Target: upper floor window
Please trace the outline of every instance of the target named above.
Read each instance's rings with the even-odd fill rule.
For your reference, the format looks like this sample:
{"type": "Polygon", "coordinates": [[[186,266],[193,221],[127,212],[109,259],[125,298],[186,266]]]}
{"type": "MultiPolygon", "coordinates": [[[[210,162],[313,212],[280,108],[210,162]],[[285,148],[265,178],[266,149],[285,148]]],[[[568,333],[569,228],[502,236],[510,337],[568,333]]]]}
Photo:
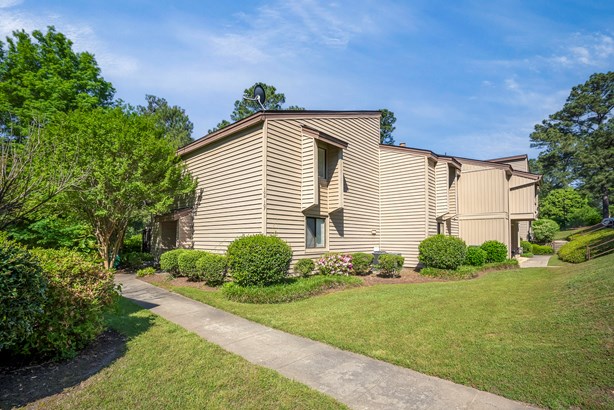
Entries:
{"type": "Polygon", "coordinates": [[[326,150],[323,148],[318,147],[318,177],[324,179],[328,178],[327,177],[326,156],[326,150]]]}

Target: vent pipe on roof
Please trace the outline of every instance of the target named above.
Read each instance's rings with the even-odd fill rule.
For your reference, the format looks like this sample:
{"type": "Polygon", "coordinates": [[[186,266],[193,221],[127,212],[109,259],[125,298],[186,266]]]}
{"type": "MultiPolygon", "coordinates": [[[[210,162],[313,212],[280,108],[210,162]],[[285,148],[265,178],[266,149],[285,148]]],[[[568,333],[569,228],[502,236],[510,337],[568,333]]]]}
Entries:
{"type": "Polygon", "coordinates": [[[402,142],[398,145],[401,147],[406,147],[406,143],[404,142],[402,142]]]}

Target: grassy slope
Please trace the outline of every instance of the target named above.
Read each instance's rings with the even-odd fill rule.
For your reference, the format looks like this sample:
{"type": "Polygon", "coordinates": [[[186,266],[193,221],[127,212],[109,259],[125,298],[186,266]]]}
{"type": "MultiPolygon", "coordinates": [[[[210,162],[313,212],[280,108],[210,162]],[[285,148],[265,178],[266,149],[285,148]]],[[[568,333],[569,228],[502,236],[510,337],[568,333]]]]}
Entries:
{"type": "Polygon", "coordinates": [[[446,283],[432,283],[413,285],[386,285],[358,288],[284,305],[249,305],[227,301],[217,292],[204,292],[191,288],[177,288],[178,292],[253,320],[281,329],[353,351],[515,399],[555,408],[572,406],[614,408],[614,347],[613,331],[614,325],[614,276],[611,269],[614,259],[612,255],[583,264],[552,269],[540,268],[495,272],[477,280],[446,283]]]}
{"type": "Polygon", "coordinates": [[[173,409],[196,408],[218,409],[243,408],[249,409],[274,408],[296,409],[345,408],[334,400],[303,385],[289,380],[273,371],[256,366],[233,354],[229,353],[191,333],[122,299],[118,312],[108,318],[112,327],[130,338],[125,355],[73,391],[44,403],[44,408],[115,409],[173,409]]]}

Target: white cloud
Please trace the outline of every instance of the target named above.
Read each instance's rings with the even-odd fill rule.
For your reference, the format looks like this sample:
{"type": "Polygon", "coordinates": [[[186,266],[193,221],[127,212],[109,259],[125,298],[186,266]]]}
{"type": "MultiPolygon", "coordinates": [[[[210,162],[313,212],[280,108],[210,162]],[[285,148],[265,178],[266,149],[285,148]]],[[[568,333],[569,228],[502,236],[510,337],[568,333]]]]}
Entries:
{"type": "Polygon", "coordinates": [[[8,8],[16,6],[22,3],[24,1],[22,0],[0,0],[0,8],[8,8]]]}

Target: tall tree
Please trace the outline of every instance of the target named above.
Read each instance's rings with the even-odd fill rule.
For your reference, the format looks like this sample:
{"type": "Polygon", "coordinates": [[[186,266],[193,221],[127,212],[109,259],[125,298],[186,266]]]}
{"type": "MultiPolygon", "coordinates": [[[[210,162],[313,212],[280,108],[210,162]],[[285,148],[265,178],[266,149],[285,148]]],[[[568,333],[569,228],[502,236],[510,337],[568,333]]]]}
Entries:
{"type": "Polygon", "coordinates": [[[563,108],[535,127],[535,131],[531,135],[532,147],[543,148],[537,160],[546,174],[550,174],[552,179],[560,186],[575,185],[601,201],[603,217],[609,216],[609,200],[614,184],[614,122],[612,110],[614,106],[614,72],[592,74],[586,83],[573,87],[563,108]]]}
{"type": "Polygon", "coordinates": [[[74,52],[72,48],[73,43],[61,33],[57,32],[53,26],[49,26],[46,33],[36,30],[30,35],[24,31],[14,31],[12,37],[7,37],[6,44],[0,41],[0,127],[13,132],[16,137],[25,137],[34,118],[43,122],[58,112],[66,112],[77,109],[90,109],[94,107],[111,105],[115,90],[112,85],[101,77],[100,70],[94,56],[87,52],[74,52]]]}
{"type": "Polygon", "coordinates": [[[380,144],[392,145],[395,143],[394,138],[392,134],[396,128],[394,125],[396,121],[396,118],[393,112],[387,109],[380,109],[381,116],[380,121],[380,144]]]}
{"type": "Polygon", "coordinates": [[[79,154],[79,159],[71,166],[80,172],[88,170],[86,178],[75,188],[65,193],[66,206],[74,210],[78,216],[93,228],[99,251],[106,268],[111,267],[123,241],[126,230],[130,222],[152,214],[159,214],[167,211],[177,196],[186,195],[194,191],[195,185],[176,153],[176,146],[162,136],[162,131],[151,116],[140,115],[126,108],[117,107],[113,108],[99,108],[89,111],[77,110],[64,115],[58,115],[56,121],[48,125],[48,132],[56,139],[66,141],[67,146],[79,154]]]}
{"type": "Polygon", "coordinates": [[[147,106],[140,106],[137,108],[139,113],[152,117],[157,125],[162,129],[165,137],[178,147],[184,146],[192,141],[193,124],[190,120],[184,109],[176,105],[170,106],[166,100],[152,95],[146,95],[147,106]]]}
{"type": "MultiPolygon", "coordinates": [[[[266,97],[265,101],[263,105],[265,110],[286,110],[299,111],[305,108],[293,105],[287,108],[282,108],[286,100],[284,93],[278,93],[274,86],[261,83],[256,83],[244,90],[243,95],[249,97],[253,96],[254,90],[257,85],[260,85],[264,89],[266,97]]],[[[231,121],[235,122],[247,117],[263,109],[257,101],[245,99],[242,97],[234,102],[234,109],[230,116],[231,121]]],[[[231,124],[232,123],[226,120],[222,120],[216,127],[207,131],[210,133],[219,130],[231,124]]]]}

